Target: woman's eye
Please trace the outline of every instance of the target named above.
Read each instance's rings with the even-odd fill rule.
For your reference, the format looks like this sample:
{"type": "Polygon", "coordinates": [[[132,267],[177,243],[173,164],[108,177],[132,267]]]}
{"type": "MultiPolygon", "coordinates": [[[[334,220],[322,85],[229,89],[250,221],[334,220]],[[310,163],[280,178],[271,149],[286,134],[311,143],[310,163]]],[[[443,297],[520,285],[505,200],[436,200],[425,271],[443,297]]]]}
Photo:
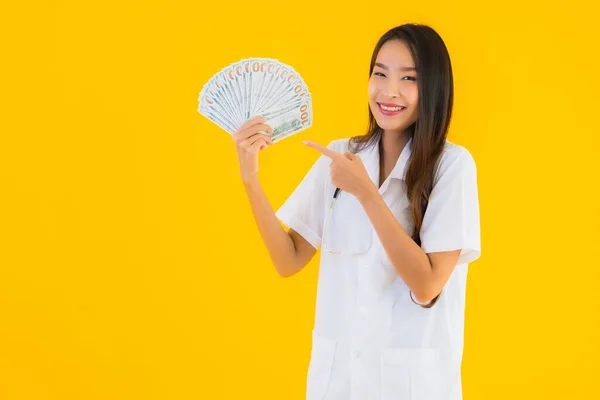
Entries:
{"type": "Polygon", "coordinates": [[[375,72],[374,75],[376,76],[380,76],[384,77],[385,75],[383,73],[379,72],[375,72]]]}
{"type": "Polygon", "coordinates": [[[402,79],[404,79],[413,80],[411,81],[416,81],[416,77],[407,76],[402,79]]]}

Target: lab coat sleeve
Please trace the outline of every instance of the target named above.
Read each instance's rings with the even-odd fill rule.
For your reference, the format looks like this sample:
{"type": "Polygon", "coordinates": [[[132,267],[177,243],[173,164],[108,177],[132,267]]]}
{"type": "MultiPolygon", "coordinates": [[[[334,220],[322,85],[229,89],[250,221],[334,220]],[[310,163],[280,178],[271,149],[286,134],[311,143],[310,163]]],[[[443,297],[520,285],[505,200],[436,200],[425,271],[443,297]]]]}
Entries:
{"type": "MultiPolygon", "coordinates": [[[[329,180],[329,169],[328,158],[321,155],[313,164],[299,184],[287,199],[276,212],[276,217],[285,225],[293,229],[309,242],[316,250],[321,246],[321,238],[325,215],[325,210],[327,183],[329,180]]],[[[331,143],[327,146],[331,149],[331,143]]]]}
{"type": "Polygon", "coordinates": [[[421,246],[426,253],[456,250],[461,249],[457,265],[473,262],[480,257],[481,250],[480,237],[480,209],[479,205],[476,164],[471,154],[465,149],[461,147],[458,156],[446,159],[442,159],[425,214],[420,234],[421,238],[421,246]]]}

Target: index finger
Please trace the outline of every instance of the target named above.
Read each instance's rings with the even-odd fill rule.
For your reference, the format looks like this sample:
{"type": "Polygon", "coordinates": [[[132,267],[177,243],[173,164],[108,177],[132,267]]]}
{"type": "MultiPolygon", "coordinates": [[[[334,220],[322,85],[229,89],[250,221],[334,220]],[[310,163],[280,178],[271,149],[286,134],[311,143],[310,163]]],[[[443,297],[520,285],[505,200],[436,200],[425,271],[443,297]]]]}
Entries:
{"type": "Polygon", "coordinates": [[[305,140],[303,143],[309,147],[313,148],[320,152],[326,156],[333,159],[334,158],[341,156],[341,154],[334,151],[317,143],[310,141],[305,140]]]}

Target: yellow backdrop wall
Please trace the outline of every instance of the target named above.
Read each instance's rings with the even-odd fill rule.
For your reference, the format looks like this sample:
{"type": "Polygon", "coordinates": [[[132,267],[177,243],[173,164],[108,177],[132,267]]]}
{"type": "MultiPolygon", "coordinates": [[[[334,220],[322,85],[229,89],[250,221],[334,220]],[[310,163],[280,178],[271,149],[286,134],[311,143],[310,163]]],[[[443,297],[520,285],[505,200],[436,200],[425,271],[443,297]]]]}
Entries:
{"type": "Polygon", "coordinates": [[[597,44],[597,12],[588,1],[507,1],[487,3],[468,1],[371,2],[243,2],[103,1],[1,1],[0,8],[1,73],[0,144],[0,400],[146,399],[302,399],[310,346],[318,258],[292,280],[277,277],[253,222],[240,181],[231,137],[195,111],[200,87],[221,67],[245,57],[273,57],[293,66],[305,79],[313,96],[314,127],[271,147],[261,155],[261,179],[274,208],[281,205],[319,154],[300,143],[305,138],[323,143],[365,131],[368,62],[376,40],[388,28],[406,22],[428,23],[441,33],[449,48],[455,72],[456,106],[449,139],[471,150],[479,170],[483,257],[471,266],[468,288],[463,376],[465,400],[600,399],[597,372],[599,325],[598,194],[592,190],[599,182],[597,44]]]}

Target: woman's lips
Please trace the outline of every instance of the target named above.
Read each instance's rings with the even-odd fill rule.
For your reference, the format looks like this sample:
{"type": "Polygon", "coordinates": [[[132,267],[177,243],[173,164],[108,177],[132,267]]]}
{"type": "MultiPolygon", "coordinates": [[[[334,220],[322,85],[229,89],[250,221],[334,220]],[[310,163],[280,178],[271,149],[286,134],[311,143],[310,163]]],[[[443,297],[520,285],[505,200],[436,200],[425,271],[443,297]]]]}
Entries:
{"type": "Polygon", "coordinates": [[[394,116],[400,114],[406,107],[395,104],[387,103],[377,103],[378,105],[379,110],[383,115],[390,116],[394,116]]]}

